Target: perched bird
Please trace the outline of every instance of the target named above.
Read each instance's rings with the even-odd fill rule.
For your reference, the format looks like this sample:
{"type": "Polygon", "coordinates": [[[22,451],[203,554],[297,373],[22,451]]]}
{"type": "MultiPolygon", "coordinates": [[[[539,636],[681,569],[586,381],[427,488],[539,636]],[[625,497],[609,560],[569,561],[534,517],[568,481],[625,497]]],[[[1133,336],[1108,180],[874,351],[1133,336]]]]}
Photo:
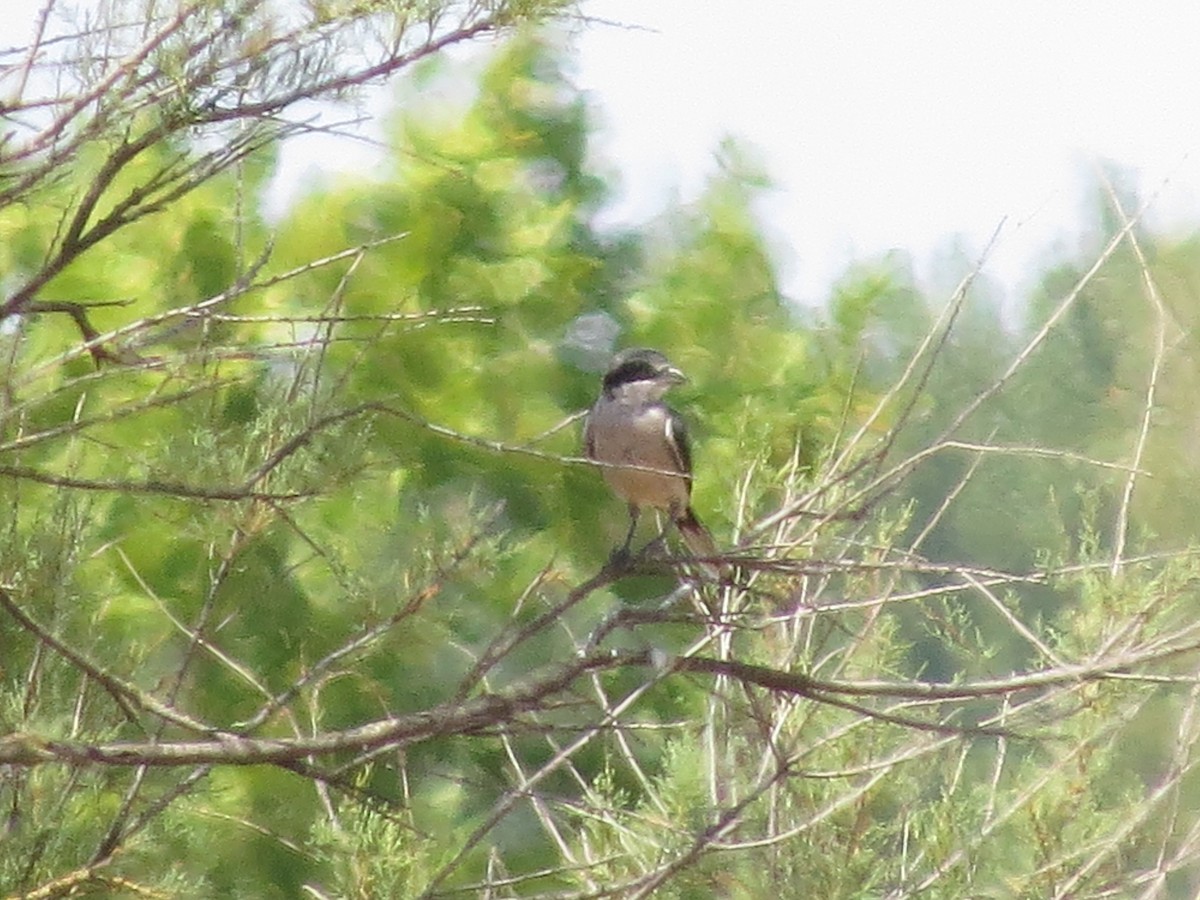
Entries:
{"type": "Polygon", "coordinates": [[[690,504],[692,464],[686,424],[680,415],[663,402],[663,396],[672,387],[688,379],[662,354],[652,349],[629,349],[617,355],[603,379],[601,394],[589,412],[584,431],[585,456],[603,464],[603,477],[615,493],[629,505],[630,527],[619,554],[628,554],[641,510],[647,507],[666,512],[678,529],[690,552],[701,557],[714,557],[718,551],[709,531],[698,519],[690,504]]]}

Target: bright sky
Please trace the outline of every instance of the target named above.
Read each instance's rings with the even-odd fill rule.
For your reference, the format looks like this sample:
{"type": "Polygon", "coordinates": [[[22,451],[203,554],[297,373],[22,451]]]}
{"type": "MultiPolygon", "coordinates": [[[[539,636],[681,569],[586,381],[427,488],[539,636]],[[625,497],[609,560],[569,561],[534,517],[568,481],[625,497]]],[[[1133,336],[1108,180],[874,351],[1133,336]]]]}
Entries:
{"type": "Polygon", "coordinates": [[[1154,221],[1169,227],[1200,220],[1200,4],[1177,2],[990,2],[934,0],[851,2],[779,2],[775,0],[589,0],[583,9],[598,18],[644,25],[653,32],[595,26],[580,37],[579,85],[593,92],[606,124],[605,155],[616,161],[624,178],[623,216],[651,212],[672,190],[689,199],[712,169],[712,149],[725,133],[758,147],[779,187],[768,209],[789,293],[805,302],[819,302],[848,262],[900,248],[915,254],[919,273],[954,234],[978,254],[1002,220],[1005,224],[988,267],[1016,298],[1055,240],[1076,236],[1097,162],[1112,160],[1133,170],[1145,198],[1159,192],[1154,221]]]}
{"type": "MultiPolygon", "coordinates": [[[[980,251],[999,224],[1005,223],[988,268],[1017,299],[1055,241],[1077,235],[1096,163],[1110,159],[1132,170],[1145,197],[1158,193],[1151,221],[1171,228],[1200,221],[1200,3],[1158,0],[1138,4],[1105,0],[931,0],[824,2],[789,0],[582,0],[583,14],[627,26],[594,24],[578,32],[576,83],[588,92],[603,126],[596,147],[606,171],[618,172],[619,203],[607,218],[633,224],[659,211],[670,198],[693,199],[714,167],[713,154],[721,138],[729,134],[756,148],[779,187],[762,207],[790,296],[818,304],[849,262],[899,249],[912,253],[923,275],[935,253],[958,235],[972,254],[980,251]]],[[[314,167],[362,168],[356,149],[300,142],[285,158],[284,188],[303,183],[314,167]]],[[[40,0],[7,0],[11,10],[0,26],[0,46],[25,44],[40,0]]]]}

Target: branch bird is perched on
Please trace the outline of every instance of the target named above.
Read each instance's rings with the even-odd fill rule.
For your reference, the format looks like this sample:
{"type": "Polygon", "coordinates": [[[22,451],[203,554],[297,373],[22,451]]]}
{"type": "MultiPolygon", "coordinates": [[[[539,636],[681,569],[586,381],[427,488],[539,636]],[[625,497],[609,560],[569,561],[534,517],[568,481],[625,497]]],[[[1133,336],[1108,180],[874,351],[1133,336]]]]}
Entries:
{"type": "Polygon", "coordinates": [[[589,412],[584,432],[585,455],[604,464],[603,477],[615,493],[628,504],[631,525],[619,554],[628,554],[641,510],[647,507],[666,512],[678,529],[690,552],[703,558],[718,554],[714,541],[689,504],[692,485],[692,463],[686,425],[681,416],[663,402],[663,396],[672,387],[688,379],[662,354],[652,349],[629,349],[617,355],[603,379],[601,394],[589,412]]]}

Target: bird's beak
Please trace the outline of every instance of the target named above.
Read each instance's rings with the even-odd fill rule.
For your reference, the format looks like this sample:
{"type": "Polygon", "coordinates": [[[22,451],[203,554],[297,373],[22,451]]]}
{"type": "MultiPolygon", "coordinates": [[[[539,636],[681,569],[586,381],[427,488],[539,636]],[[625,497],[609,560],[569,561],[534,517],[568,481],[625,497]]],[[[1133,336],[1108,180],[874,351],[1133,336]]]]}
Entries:
{"type": "Polygon", "coordinates": [[[680,384],[685,383],[689,380],[680,370],[672,366],[670,366],[661,371],[661,375],[672,384],[680,384]]]}

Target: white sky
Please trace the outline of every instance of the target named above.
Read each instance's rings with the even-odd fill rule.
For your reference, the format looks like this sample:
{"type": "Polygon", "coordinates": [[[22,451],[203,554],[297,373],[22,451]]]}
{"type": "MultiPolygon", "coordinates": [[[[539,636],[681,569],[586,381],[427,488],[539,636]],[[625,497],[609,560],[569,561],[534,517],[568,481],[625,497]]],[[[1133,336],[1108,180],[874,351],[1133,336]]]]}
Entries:
{"type": "Polygon", "coordinates": [[[871,2],[781,2],[777,0],[589,0],[584,10],[596,17],[649,26],[652,32],[594,26],[581,37],[579,84],[594,93],[606,121],[605,155],[616,160],[624,178],[623,214],[649,213],[671,189],[688,199],[712,169],[712,151],[722,134],[732,134],[759,148],[779,188],[770,206],[771,232],[784,243],[781,262],[788,292],[804,302],[819,302],[849,261],[900,249],[912,252],[920,265],[957,234],[978,254],[1002,220],[1006,223],[988,268],[1017,296],[1056,238],[1077,234],[1096,163],[1108,159],[1133,169],[1146,198],[1160,190],[1155,221],[1169,226],[1200,219],[1200,4],[1173,2],[875,0],[871,2]]]}
{"type": "MultiPolygon", "coordinates": [[[[1152,221],[1171,227],[1200,220],[1200,3],[1165,0],[1136,3],[1105,0],[861,0],[854,2],[778,0],[583,0],[583,14],[633,27],[593,24],[578,33],[575,83],[588,92],[602,125],[595,148],[607,171],[618,172],[618,202],[607,219],[633,224],[659,211],[670,198],[692,199],[714,167],[713,153],[722,137],[732,135],[758,150],[778,188],[762,207],[790,296],[817,304],[849,262],[899,249],[912,253],[924,273],[933,254],[959,235],[972,253],[980,251],[1002,220],[1006,223],[988,268],[1017,298],[1056,239],[1076,235],[1095,163],[1108,159],[1134,170],[1145,197],[1158,192],[1152,221]]],[[[281,180],[289,188],[307,181],[314,168],[363,168],[358,146],[300,142],[285,157],[281,180]]],[[[39,0],[5,0],[0,46],[25,44],[39,0]]]]}

